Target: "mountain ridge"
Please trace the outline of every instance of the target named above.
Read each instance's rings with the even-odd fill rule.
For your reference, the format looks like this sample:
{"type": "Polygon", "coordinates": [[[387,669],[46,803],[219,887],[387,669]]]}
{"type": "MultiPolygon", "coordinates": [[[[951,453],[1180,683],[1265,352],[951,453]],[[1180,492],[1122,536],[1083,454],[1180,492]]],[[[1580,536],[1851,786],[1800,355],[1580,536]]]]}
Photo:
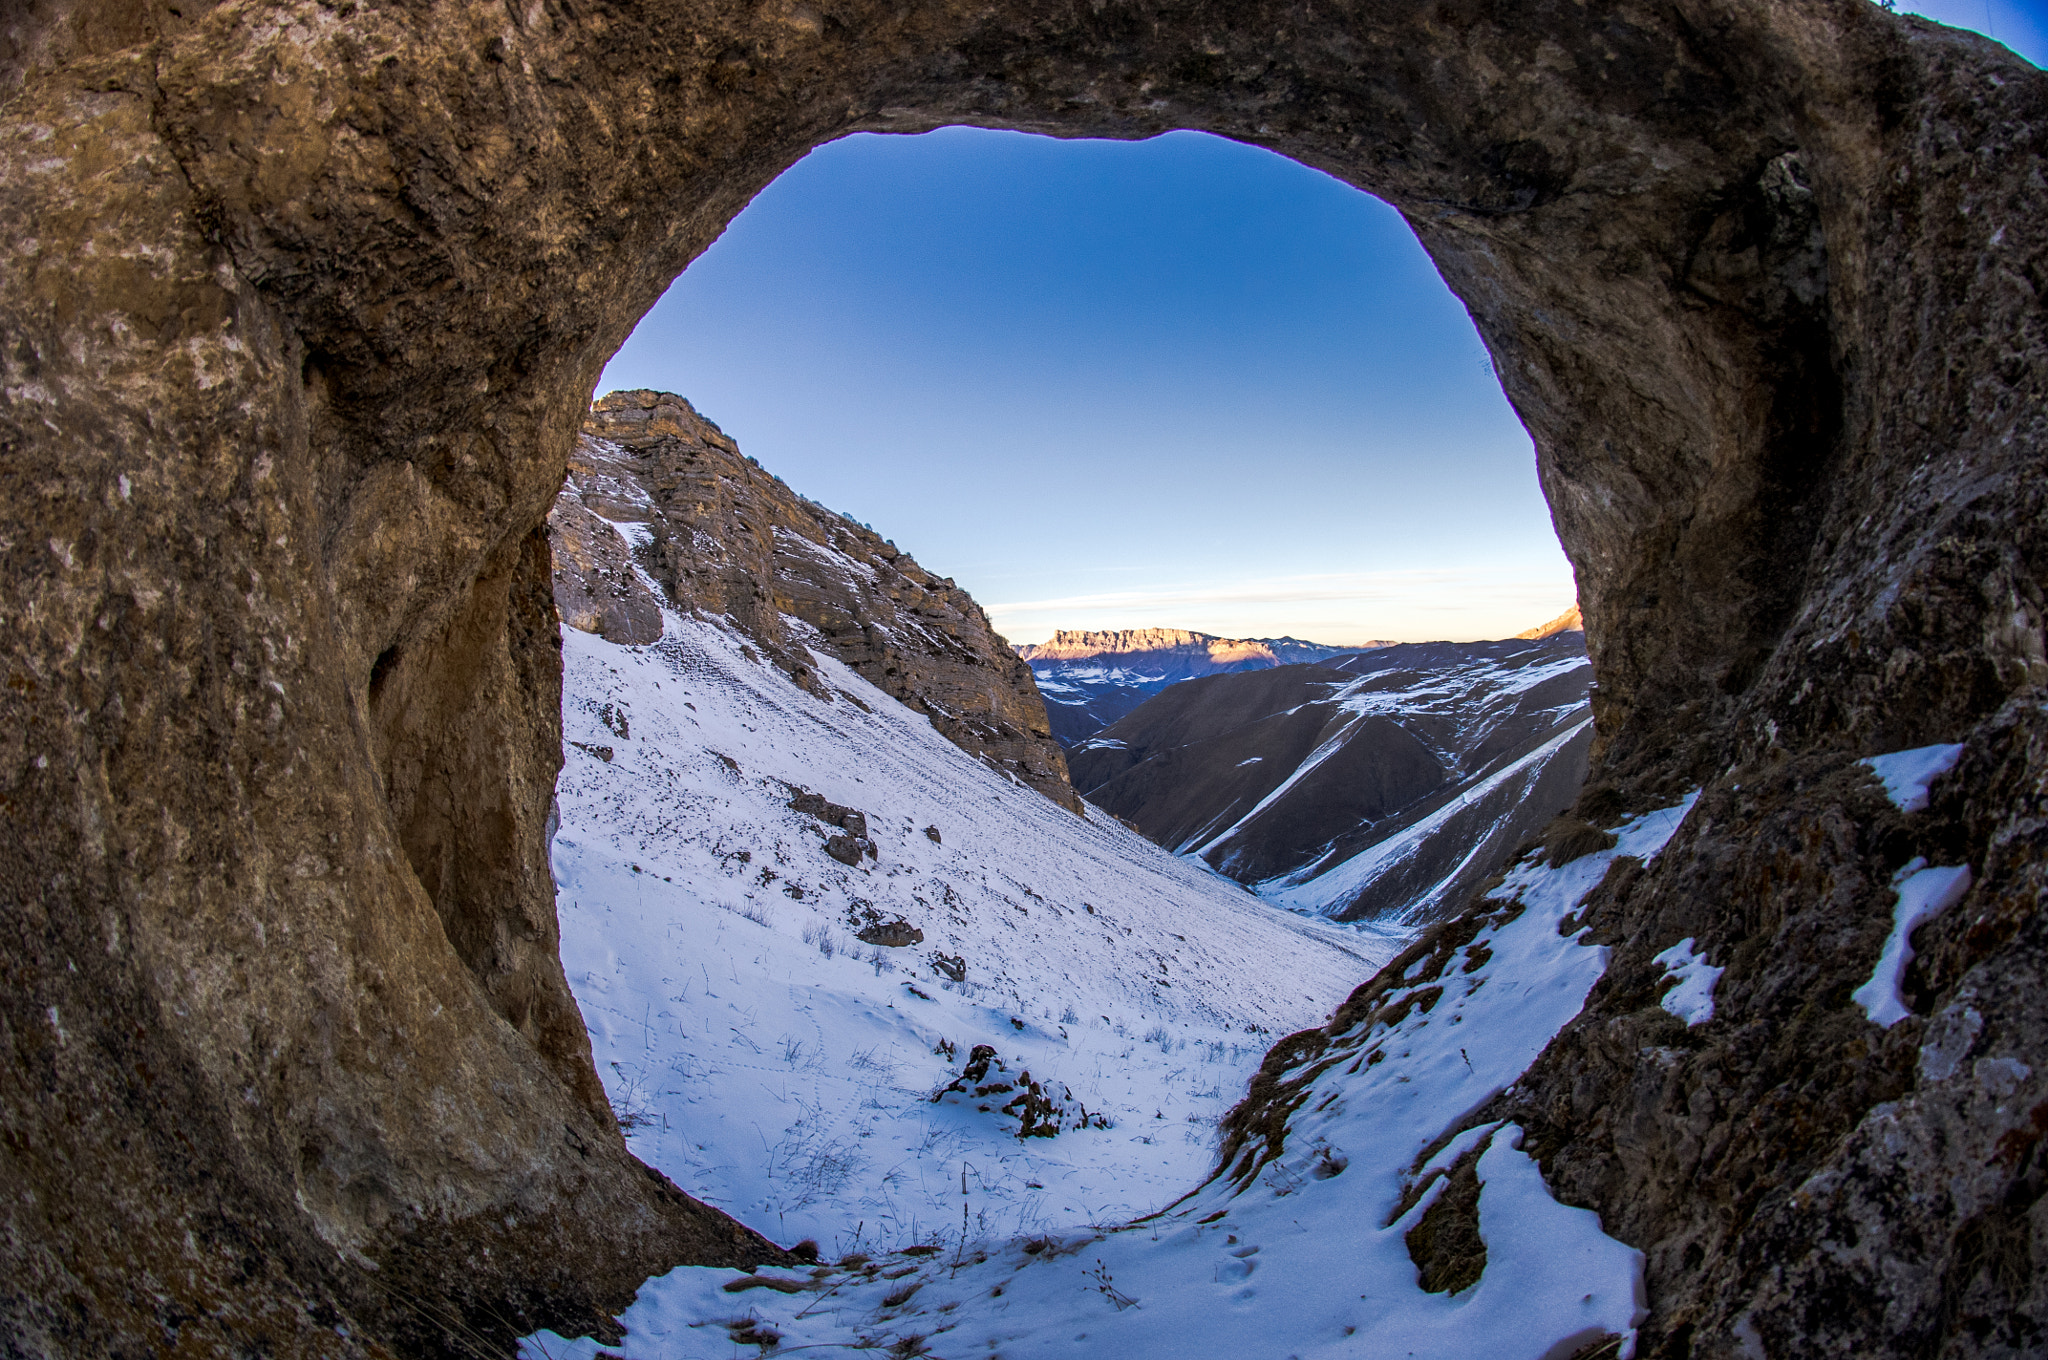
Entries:
{"type": "Polygon", "coordinates": [[[1045,706],[1052,736],[1067,752],[1168,686],[1199,677],[1296,664],[1310,664],[1361,650],[1286,638],[1227,638],[1184,629],[1149,628],[1107,631],[1059,630],[1049,643],[1017,645],[1013,650],[1030,668],[1045,706]]]}
{"type": "Polygon", "coordinates": [[[1541,640],[1567,632],[1585,632],[1580,605],[1575,601],[1571,607],[1555,618],[1539,626],[1513,635],[1518,640],[1541,640]]]}
{"type": "Polygon", "coordinates": [[[1347,647],[1316,643],[1288,636],[1276,638],[1231,638],[1191,630],[1156,627],[1118,630],[1057,630],[1049,642],[1041,644],[1014,644],[1013,649],[1024,661],[1078,661],[1108,654],[1141,654],[1202,649],[1216,665],[1263,659],[1269,664],[1295,664],[1391,644],[1377,640],[1347,647]]]}
{"type": "Polygon", "coordinates": [[[637,561],[677,609],[727,618],[801,687],[832,699],[805,647],[819,646],[889,695],[924,715],[952,743],[1074,812],[1081,810],[1031,671],[993,631],[981,606],[951,579],[932,573],[874,531],[801,495],[740,451],[740,446],[678,394],[635,389],[609,393],[592,403],[570,458],[568,476],[547,524],[555,553],[554,592],[564,622],[615,642],[644,645],[661,637],[661,610],[631,566],[637,561]]]}
{"type": "Polygon", "coordinates": [[[1193,855],[1279,906],[1345,920],[1389,917],[1423,923],[1456,909],[1507,853],[1569,806],[1584,778],[1591,733],[1587,694],[1592,671],[1580,635],[1567,631],[1542,639],[1404,644],[1316,663],[1202,677],[1163,690],[1070,752],[1070,772],[1083,796],[1177,853],[1193,855]]]}

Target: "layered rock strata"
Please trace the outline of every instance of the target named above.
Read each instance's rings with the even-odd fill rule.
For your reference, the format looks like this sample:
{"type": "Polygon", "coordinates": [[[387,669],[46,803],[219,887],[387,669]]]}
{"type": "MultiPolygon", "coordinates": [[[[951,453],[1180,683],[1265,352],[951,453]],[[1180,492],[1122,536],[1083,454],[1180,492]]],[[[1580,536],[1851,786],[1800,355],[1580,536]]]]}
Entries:
{"type": "Polygon", "coordinates": [[[1112,631],[1060,630],[1046,643],[1017,646],[1016,653],[1028,663],[1093,661],[1107,666],[1127,665],[1140,656],[1155,663],[1152,669],[1162,677],[1182,678],[1246,668],[1310,663],[1330,656],[1387,644],[1369,643],[1348,649],[1287,638],[1232,639],[1181,629],[1151,628],[1112,631]]]}
{"type": "Polygon", "coordinates": [[[2048,1077],[2038,912],[2047,772],[2031,716],[2048,696],[2048,334],[2043,334],[2048,78],[1993,43],[1857,0],[1645,0],[1356,6],[972,3],[528,5],[40,0],[0,12],[0,461],[10,492],[0,507],[0,1120],[0,1332],[29,1354],[251,1349],[340,1354],[595,1314],[651,1270],[765,1250],[645,1175],[610,1126],[554,952],[544,829],[560,739],[546,519],[604,358],[753,195],[812,147],[849,133],[969,124],[1111,138],[1199,128],[1294,156],[1399,208],[1472,316],[1524,424],[1585,611],[1598,736],[1582,816],[1595,824],[1705,784],[1698,821],[1604,907],[1616,979],[1515,1096],[1542,1106],[1545,1175],[1649,1253],[1650,1355],[1867,1354],[1895,1344],[1954,1357],[2022,1353],[2043,1323],[2039,1173],[2048,1077]],[[1975,876],[1907,983],[1914,1019],[1861,1029],[1831,932],[1884,933],[1894,873],[1917,853],[1975,876]],[[1697,1043],[1641,1027],[1626,976],[1682,923],[1726,966],[1729,1003],[1697,1043]],[[1856,757],[1939,742],[1967,744],[1929,819],[1892,821],[1851,768],[1856,757]],[[1706,1227],[1675,1187],[1720,1168],[1751,1158],[1706,1227]]]}
{"type": "MultiPolygon", "coordinates": [[[[1081,810],[1030,670],[992,630],[981,607],[950,578],[936,577],[870,529],[805,499],[739,452],[737,444],[677,395],[647,391],[613,392],[594,403],[570,461],[569,475],[549,524],[557,542],[584,557],[557,556],[556,597],[566,621],[620,641],[649,641],[605,631],[629,608],[652,609],[655,637],[660,616],[651,599],[633,602],[630,593],[646,588],[583,567],[598,555],[580,546],[616,523],[644,526],[640,557],[679,608],[724,616],[753,640],[802,686],[824,695],[804,648],[817,645],[885,692],[928,716],[934,727],[961,748],[1072,810],[1081,810]],[[581,603],[609,591],[625,595],[606,614],[581,603]]],[[[622,538],[609,532],[613,561],[626,549],[622,538]]]]}

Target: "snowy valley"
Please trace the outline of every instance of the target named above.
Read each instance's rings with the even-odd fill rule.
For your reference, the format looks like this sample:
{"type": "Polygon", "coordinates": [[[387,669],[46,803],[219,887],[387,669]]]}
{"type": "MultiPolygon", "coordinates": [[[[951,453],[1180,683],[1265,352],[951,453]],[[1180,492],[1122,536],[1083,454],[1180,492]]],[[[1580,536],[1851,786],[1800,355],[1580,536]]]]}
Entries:
{"type": "MultiPolygon", "coordinates": [[[[528,1356],[720,1357],[811,1350],[899,1355],[1402,1356],[1411,1351],[1563,1358],[1591,1345],[1625,1353],[1639,1310],[1640,1257],[1602,1234],[1593,1215],[1553,1203],[1514,1126],[1474,1121],[1578,1011],[1608,959],[1569,918],[1615,858],[1654,856],[1687,808],[1637,818],[1610,847],[1557,866],[1525,861],[1494,889],[1490,912],[1435,926],[1336,922],[1323,902],[1273,904],[1193,855],[1176,855],[1048,781],[1042,736],[971,599],[753,469],[680,399],[653,393],[611,397],[563,502],[577,555],[558,559],[557,592],[583,611],[563,635],[565,745],[552,844],[563,965],[628,1147],[688,1192],[796,1250],[802,1268],[680,1268],[643,1286],[619,1345],[539,1333],[522,1343],[528,1356]],[[716,577],[720,598],[756,601],[751,610],[676,607],[678,584],[709,578],[682,550],[693,504],[750,524],[777,519],[776,550],[716,577]],[[674,468],[711,492],[659,495],[674,468]],[[992,724],[967,707],[979,686],[1004,719],[992,724]],[[658,436],[620,427],[643,410],[658,436]]],[[[1176,686],[1311,684],[1308,743],[1268,784],[1312,792],[1351,732],[1391,707],[1470,765],[1401,801],[1391,829],[1451,841],[1460,807],[1498,821],[1480,796],[1578,735],[1584,656],[1570,641],[1417,664],[1270,667],[1176,686]]],[[[1495,854],[1494,836],[1480,835],[1462,858],[1495,854]]]]}
{"type": "Polygon", "coordinates": [[[1424,922],[1457,912],[1500,862],[1570,805],[1583,781],[1593,729],[1587,696],[1591,673],[1580,632],[1565,630],[1545,637],[1466,643],[1393,644],[1325,661],[1190,679],[1164,690],[1068,752],[1076,789],[1175,852],[1197,858],[1290,910],[1349,920],[1424,922]]]}
{"type": "Polygon", "coordinates": [[[596,1060],[635,1152],[700,1197],[786,1243],[814,1238],[830,1256],[959,1239],[963,1206],[972,1238],[1129,1218],[1176,1197],[1211,1168],[1217,1125],[1276,1036],[1318,1022],[1404,942],[1277,913],[1234,885],[1168,855],[1098,811],[1082,818],[988,769],[837,662],[818,655],[819,693],[797,687],[726,627],[670,614],[662,641],[636,648],[565,629],[567,765],[559,782],[560,829],[554,841],[565,969],[589,1024],[596,1060]],[[804,792],[863,834],[790,807],[804,792]],[[950,1093],[983,1044],[992,1059],[950,1093]],[[1026,1115],[1056,1136],[1019,1137],[1026,1115]]]}
{"type": "Polygon", "coordinates": [[[1092,812],[1083,820],[989,770],[825,656],[825,694],[799,690],[720,624],[669,616],[663,641],[640,649],[566,633],[568,765],[556,844],[565,964],[633,1150],[686,1188],[785,1241],[814,1240],[822,1261],[807,1270],[682,1268],[643,1287],[619,1346],[542,1334],[523,1343],[529,1357],[709,1357],[796,1351],[911,1355],[1566,1356],[1600,1346],[1621,1356],[1640,1313],[1640,1257],[1601,1234],[1595,1215],[1554,1203],[1512,1126],[1465,1126],[1577,1012],[1608,954],[1575,938],[1569,916],[1618,856],[1654,857],[1688,806],[1628,823],[1615,846],[1555,868],[1524,863],[1498,888],[1493,916],[1431,931],[1334,1017],[1327,1011],[1405,943],[1281,913],[1092,812]],[[1415,1266],[1419,1228],[1452,1238],[1457,1214],[1481,1249],[1479,1272],[1426,1281],[1415,1266]],[[1302,1028],[1268,1063],[1257,1100],[1229,1133],[1229,1173],[1213,1180],[1220,1116],[1237,1102],[1275,1037],[1302,1028]],[[1027,1069],[1059,1132],[1023,1137],[1027,1069]],[[861,811],[860,838],[788,803],[861,811]],[[857,942],[899,922],[923,939],[893,948],[857,942]],[[834,836],[864,842],[850,865],[827,853],[834,836]],[[993,1061],[961,1077],[980,1044],[993,1061]]]}

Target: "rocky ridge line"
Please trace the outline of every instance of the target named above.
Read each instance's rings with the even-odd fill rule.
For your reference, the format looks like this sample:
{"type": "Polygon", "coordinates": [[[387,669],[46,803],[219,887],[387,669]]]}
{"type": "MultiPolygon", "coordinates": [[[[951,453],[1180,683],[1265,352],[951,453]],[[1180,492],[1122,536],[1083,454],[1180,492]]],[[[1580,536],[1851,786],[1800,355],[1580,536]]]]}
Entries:
{"type": "Polygon", "coordinates": [[[1557,617],[1539,626],[1513,635],[1518,640],[1540,641],[1567,632],[1584,633],[1584,623],[1580,606],[1575,602],[1571,607],[1557,617]]]}
{"type": "Polygon", "coordinates": [[[1018,645],[1014,650],[1025,662],[1082,660],[1107,655],[1185,651],[1204,654],[1213,666],[1224,667],[1262,661],[1269,665],[1308,663],[1352,651],[1367,650],[1391,644],[1374,640],[1351,647],[1334,647],[1302,641],[1291,637],[1248,639],[1226,638],[1188,630],[1162,628],[1109,631],[1057,630],[1049,643],[1018,645]]]}
{"type": "Polygon", "coordinates": [[[738,444],[676,394],[636,390],[609,393],[593,404],[570,459],[568,478],[548,522],[556,557],[554,591],[564,622],[616,642],[645,643],[660,637],[660,609],[629,568],[634,555],[681,609],[727,617],[803,688],[827,698],[835,696],[816,676],[804,647],[816,645],[928,719],[938,731],[965,751],[1077,813],[1082,809],[1030,670],[993,631],[982,608],[950,578],[936,576],[870,529],[804,498],[739,452],[738,444]],[[645,525],[631,549],[614,524],[645,525]]]}

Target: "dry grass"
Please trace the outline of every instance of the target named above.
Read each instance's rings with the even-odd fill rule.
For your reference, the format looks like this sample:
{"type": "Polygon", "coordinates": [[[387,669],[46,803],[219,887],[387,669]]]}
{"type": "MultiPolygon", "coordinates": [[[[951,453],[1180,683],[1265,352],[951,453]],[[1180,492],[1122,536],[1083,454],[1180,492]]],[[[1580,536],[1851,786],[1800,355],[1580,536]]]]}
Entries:
{"type": "Polygon", "coordinates": [[[1479,1232],[1478,1207],[1481,1185],[1476,1175],[1477,1149],[1460,1158],[1450,1173],[1448,1185],[1404,1238],[1411,1258],[1419,1270],[1419,1285],[1425,1292],[1456,1294],[1476,1284],[1483,1274],[1487,1260],[1486,1246],[1479,1232]]]}

